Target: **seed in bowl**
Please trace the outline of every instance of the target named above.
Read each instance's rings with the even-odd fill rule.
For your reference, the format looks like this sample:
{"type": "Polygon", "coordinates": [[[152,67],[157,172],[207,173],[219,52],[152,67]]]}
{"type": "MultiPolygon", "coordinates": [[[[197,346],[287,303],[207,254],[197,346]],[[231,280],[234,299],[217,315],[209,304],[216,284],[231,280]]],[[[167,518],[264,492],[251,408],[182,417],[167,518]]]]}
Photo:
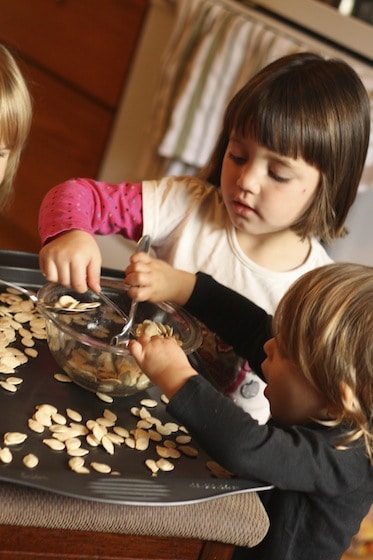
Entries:
{"type": "Polygon", "coordinates": [[[93,309],[100,306],[100,302],[96,301],[88,302],[81,302],[75,298],[69,295],[63,295],[53,304],[56,309],[64,308],[69,309],[83,309],[88,310],[93,309]]]}

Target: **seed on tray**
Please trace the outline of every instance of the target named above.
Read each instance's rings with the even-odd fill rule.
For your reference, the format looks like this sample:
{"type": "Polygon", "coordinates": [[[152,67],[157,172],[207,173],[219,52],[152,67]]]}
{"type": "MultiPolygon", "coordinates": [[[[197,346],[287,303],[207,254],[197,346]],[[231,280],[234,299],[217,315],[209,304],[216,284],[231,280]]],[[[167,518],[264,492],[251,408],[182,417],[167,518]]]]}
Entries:
{"type": "Polygon", "coordinates": [[[82,421],[82,417],[80,413],[76,411],[69,408],[67,408],[66,411],[67,416],[72,420],[76,422],[80,422],[82,421]]]}
{"type": "Polygon", "coordinates": [[[103,426],[107,428],[110,427],[114,426],[115,422],[114,421],[107,418],[101,417],[100,417],[96,419],[96,421],[98,424],[103,426]]]}
{"type": "Polygon", "coordinates": [[[60,373],[55,373],[53,378],[60,382],[65,383],[72,383],[72,381],[70,377],[68,375],[60,373]]]}
{"type": "Polygon", "coordinates": [[[101,400],[108,403],[112,403],[114,399],[111,396],[104,393],[98,392],[96,392],[96,396],[101,400]]]}
{"type": "Polygon", "coordinates": [[[32,338],[32,332],[27,329],[23,327],[22,327],[18,330],[18,334],[22,337],[28,338],[32,338]]]}
{"type": "Polygon", "coordinates": [[[117,420],[117,416],[115,413],[108,409],[104,409],[103,413],[103,417],[108,419],[109,420],[113,421],[115,423],[117,420]]]}
{"type": "Polygon", "coordinates": [[[121,426],[114,426],[113,428],[113,432],[114,432],[120,436],[121,436],[124,438],[125,438],[129,437],[129,433],[127,429],[121,426]]]}
{"type": "Polygon", "coordinates": [[[210,460],[206,462],[207,469],[208,468],[212,474],[218,478],[230,478],[233,476],[232,473],[227,470],[215,461],[210,460]]]}
{"type": "Polygon", "coordinates": [[[26,312],[28,311],[22,312],[23,311],[16,313],[14,316],[15,321],[16,321],[23,324],[24,323],[26,323],[33,319],[33,314],[30,312],[26,312]]]}
{"type": "Polygon", "coordinates": [[[158,442],[162,440],[162,436],[156,431],[152,429],[148,430],[149,439],[153,441],[154,441],[158,442]]]}
{"type": "Polygon", "coordinates": [[[20,361],[19,358],[10,353],[7,354],[2,356],[0,360],[1,364],[1,366],[3,366],[14,369],[20,365],[20,361]]]}
{"type": "Polygon", "coordinates": [[[148,408],[153,408],[157,406],[157,401],[153,399],[149,399],[145,398],[140,401],[140,403],[141,405],[148,408]]]}
{"type": "Polygon", "coordinates": [[[31,357],[36,358],[38,354],[38,351],[36,349],[28,347],[26,347],[24,351],[24,353],[31,357]]]}
{"type": "Polygon", "coordinates": [[[100,441],[98,441],[96,437],[92,434],[88,434],[86,437],[87,444],[93,447],[96,447],[100,445],[100,441]]]}
{"type": "Polygon", "coordinates": [[[96,462],[91,462],[90,465],[92,468],[98,472],[103,473],[110,473],[111,471],[111,467],[108,465],[104,463],[96,462]]]}
{"type": "Polygon", "coordinates": [[[23,462],[26,467],[32,469],[30,468],[34,468],[38,465],[39,461],[38,457],[35,455],[31,453],[23,457],[23,462]]]}
{"type": "Polygon", "coordinates": [[[9,463],[12,461],[13,457],[13,456],[9,448],[5,447],[6,448],[0,448],[0,461],[4,463],[9,463]]]}
{"type": "Polygon", "coordinates": [[[134,449],[135,447],[135,439],[132,437],[127,437],[129,438],[125,438],[125,444],[130,448],[134,449]]]}
{"type": "Polygon", "coordinates": [[[149,437],[146,431],[144,434],[138,435],[135,436],[135,448],[140,451],[145,451],[149,446],[149,437]]]}
{"type": "Polygon", "coordinates": [[[137,427],[143,429],[147,430],[151,428],[153,424],[154,423],[152,423],[145,419],[146,420],[139,420],[137,423],[137,427]]]}
{"type": "Polygon", "coordinates": [[[65,449],[65,444],[61,441],[55,438],[46,438],[42,440],[43,443],[52,449],[60,451],[65,449]]]}
{"type": "Polygon", "coordinates": [[[180,453],[177,449],[167,447],[158,445],[156,447],[156,451],[159,456],[163,458],[179,458],[181,454],[180,453]]]}
{"type": "Polygon", "coordinates": [[[139,414],[140,418],[145,419],[147,419],[151,417],[151,415],[149,411],[143,406],[139,411],[139,414]]]}
{"type": "Polygon", "coordinates": [[[49,431],[53,433],[54,434],[67,434],[69,438],[73,436],[69,435],[71,431],[71,428],[64,423],[57,423],[50,426],[49,427],[49,431]]]}
{"type": "Polygon", "coordinates": [[[189,444],[192,438],[188,435],[179,435],[177,436],[176,437],[176,442],[181,445],[189,444]]]}
{"type": "Polygon", "coordinates": [[[81,447],[81,443],[80,439],[76,437],[73,437],[66,440],[65,443],[67,451],[75,450],[81,447]]]}
{"type": "Polygon", "coordinates": [[[114,453],[114,445],[112,441],[105,435],[102,437],[101,444],[106,451],[111,455],[115,454],[114,453]]]}
{"type": "Polygon", "coordinates": [[[167,460],[167,459],[162,458],[158,460],[157,459],[156,464],[160,470],[165,471],[172,471],[174,468],[174,464],[167,460]]]}
{"type": "Polygon", "coordinates": [[[21,340],[21,342],[24,346],[28,348],[32,348],[35,344],[34,340],[32,338],[24,337],[21,340]]]}
{"type": "Polygon", "coordinates": [[[46,427],[48,427],[52,425],[52,421],[51,416],[45,409],[39,409],[34,413],[33,418],[35,420],[40,424],[46,427]]]}
{"type": "Polygon", "coordinates": [[[0,386],[4,389],[9,392],[11,392],[15,393],[17,390],[17,389],[16,385],[12,384],[7,381],[0,381],[0,386]]]}
{"type": "Polygon", "coordinates": [[[16,385],[18,385],[22,383],[23,381],[23,379],[19,377],[13,376],[9,376],[6,381],[11,384],[16,385]]]}
{"type": "Polygon", "coordinates": [[[55,424],[63,426],[66,425],[67,421],[65,417],[60,413],[57,412],[57,413],[52,414],[51,418],[52,420],[55,424]]]}
{"type": "Polygon", "coordinates": [[[98,441],[101,441],[104,436],[106,435],[107,431],[107,430],[105,427],[101,426],[97,423],[96,423],[93,428],[92,431],[93,435],[95,436],[98,441]]]}
{"type": "Polygon", "coordinates": [[[73,436],[78,435],[82,436],[87,435],[89,431],[87,427],[83,424],[71,422],[70,424],[71,432],[75,432],[73,436]]]}
{"type": "Polygon", "coordinates": [[[178,431],[178,426],[176,423],[170,422],[165,423],[167,424],[162,424],[157,426],[157,431],[162,435],[168,436],[169,435],[174,432],[178,431]]]}
{"type": "Polygon", "coordinates": [[[40,405],[39,405],[35,408],[38,410],[40,410],[51,416],[53,414],[58,412],[58,410],[55,406],[50,404],[45,403],[40,405]]]}
{"type": "Polygon", "coordinates": [[[33,431],[37,433],[41,433],[44,431],[45,427],[45,426],[39,423],[39,422],[32,418],[28,419],[28,427],[33,431]]]}
{"type": "Polygon", "coordinates": [[[19,432],[6,432],[4,435],[4,444],[7,445],[17,445],[22,443],[27,439],[27,435],[23,433],[19,432]]]}
{"type": "Polygon", "coordinates": [[[113,444],[118,445],[120,445],[125,442],[124,441],[125,438],[115,433],[109,433],[104,437],[107,437],[113,444]]]}
{"type": "Polygon", "coordinates": [[[70,467],[71,468],[74,470],[83,466],[84,464],[84,459],[81,457],[76,457],[69,459],[68,464],[70,467]]]}
{"type": "Polygon", "coordinates": [[[180,445],[178,448],[181,452],[188,456],[193,457],[197,457],[198,455],[198,450],[195,448],[191,446],[187,445],[180,445]]]}
{"type": "Polygon", "coordinates": [[[89,454],[89,450],[84,448],[79,447],[79,448],[67,450],[68,455],[72,456],[73,457],[82,457],[89,454]]]}
{"type": "Polygon", "coordinates": [[[151,459],[146,459],[145,461],[145,465],[150,469],[153,475],[155,475],[159,470],[159,466],[157,465],[155,460],[151,459]]]}
{"type": "Polygon", "coordinates": [[[68,464],[71,470],[72,470],[77,473],[83,474],[87,474],[90,472],[88,468],[84,466],[84,461],[85,460],[80,457],[74,457],[70,459],[69,458],[68,464]]]}

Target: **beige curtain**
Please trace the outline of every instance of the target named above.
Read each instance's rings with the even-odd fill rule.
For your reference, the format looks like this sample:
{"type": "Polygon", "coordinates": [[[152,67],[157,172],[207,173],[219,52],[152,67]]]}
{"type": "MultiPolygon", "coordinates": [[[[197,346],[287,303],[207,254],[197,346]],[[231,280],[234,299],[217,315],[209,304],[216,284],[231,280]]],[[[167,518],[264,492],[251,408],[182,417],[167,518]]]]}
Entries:
{"type": "MultiPolygon", "coordinates": [[[[296,37],[270,25],[253,10],[242,5],[246,2],[234,2],[230,0],[177,0],[176,5],[176,24],[163,58],[159,87],[155,95],[153,114],[147,137],[150,147],[137,175],[146,178],[155,178],[168,174],[194,174],[207,162],[219,132],[224,111],[231,96],[252,76],[265,65],[279,57],[295,52],[311,49],[306,43],[307,35],[304,43],[296,37]]],[[[365,75],[366,83],[370,80],[370,88],[372,78],[365,75]]],[[[371,171],[367,167],[368,185],[371,171]]]]}

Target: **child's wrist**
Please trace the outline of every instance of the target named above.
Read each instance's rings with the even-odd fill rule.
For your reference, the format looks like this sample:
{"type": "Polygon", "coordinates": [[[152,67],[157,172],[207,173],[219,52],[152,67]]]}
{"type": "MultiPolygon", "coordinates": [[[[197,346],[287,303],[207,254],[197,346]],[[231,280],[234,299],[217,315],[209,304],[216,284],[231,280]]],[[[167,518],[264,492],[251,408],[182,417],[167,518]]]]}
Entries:
{"type": "Polygon", "coordinates": [[[161,383],[159,385],[163,393],[170,399],[181,389],[190,378],[199,374],[191,367],[182,372],[174,373],[170,375],[161,383]]]}
{"type": "Polygon", "coordinates": [[[181,270],[175,270],[175,280],[174,284],[177,288],[177,292],[175,300],[179,305],[185,305],[189,299],[194,289],[196,281],[196,275],[192,273],[181,270]]]}

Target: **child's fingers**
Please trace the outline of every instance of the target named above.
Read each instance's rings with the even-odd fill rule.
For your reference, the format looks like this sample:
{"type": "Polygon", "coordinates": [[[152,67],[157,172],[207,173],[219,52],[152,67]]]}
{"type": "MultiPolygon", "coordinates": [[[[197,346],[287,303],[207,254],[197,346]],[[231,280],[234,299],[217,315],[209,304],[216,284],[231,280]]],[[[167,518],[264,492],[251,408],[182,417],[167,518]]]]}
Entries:
{"type": "Polygon", "coordinates": [[[142,356],[142,346],[138,340],[132,339],[131,339],[128,344],[128,349],[137,362],[139,362],[142,356]]]}
{"type": "Polygon", "coordinates": [[[94,291],[98,293],[101,289],[100,282],[101,264],[101,260],[97,260],[91,261],[87,267],[87,283],[89,287],[94,291]]]}
{"type": "Polygon", "coordinates": [[[141,367],[145,356],[144,348],[148,345],[151,340],[149,336],[143,335],[138,339],[131,339],[128,344],[128,348],[130,352],[141,367]]]}
{"type": "Polygon", "coordinates": [[[44,277],[50,282],[58,282],[58,272],[56,266],[52,263],[46,263],[48,264],[40,265],[40,268],[44,277]]]}
{"type": "Polygon", "coordinates": [[[130,256],[129,260],[131,264],[136,264],[140,265],[141,263],[149,265],[152,261],[153,259],[148,253],[142,252],[135,252],[130,256]]]}

